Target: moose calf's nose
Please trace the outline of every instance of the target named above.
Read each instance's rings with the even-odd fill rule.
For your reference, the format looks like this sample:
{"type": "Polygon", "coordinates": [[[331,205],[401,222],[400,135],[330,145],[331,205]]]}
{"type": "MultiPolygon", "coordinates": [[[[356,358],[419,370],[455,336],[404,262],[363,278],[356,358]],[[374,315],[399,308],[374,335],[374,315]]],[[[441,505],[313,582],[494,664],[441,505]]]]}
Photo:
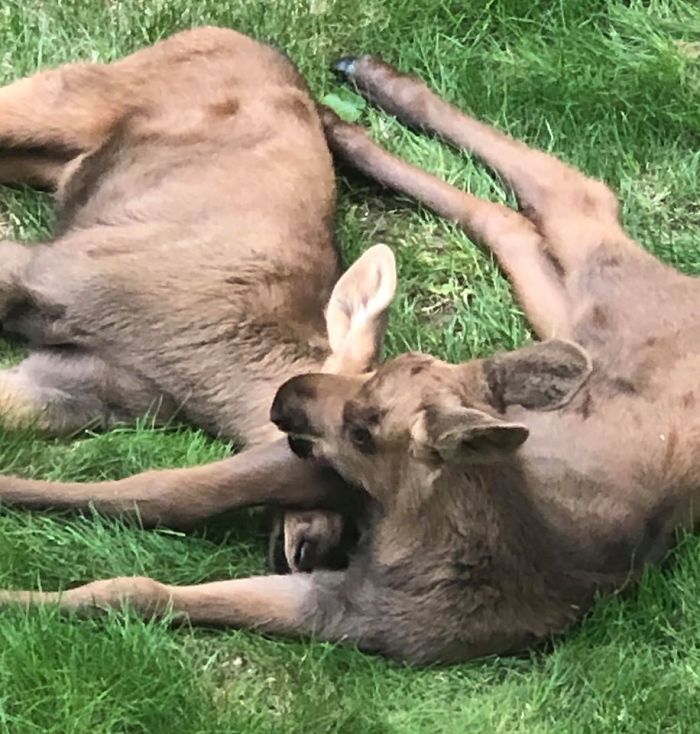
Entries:
{"type": "Polygon", "coordinates": [[[288,433],[293,432],[297,432],[298,417],[293,414],[289,414],[286,407],[287,400],[285,398],[285,393],[279,389],[273,401],[270,413],[270,420],[282,431],[288,433]]]}
{"type": "Polygon", "coordinates": [[[309,422],[302,402],[310,396],[304,388],[304,375],[290,379],[279,388],[272,405],[270,413],[270,419],[282,432],[297,434],[305,434],[309,432],[309,422]]]}

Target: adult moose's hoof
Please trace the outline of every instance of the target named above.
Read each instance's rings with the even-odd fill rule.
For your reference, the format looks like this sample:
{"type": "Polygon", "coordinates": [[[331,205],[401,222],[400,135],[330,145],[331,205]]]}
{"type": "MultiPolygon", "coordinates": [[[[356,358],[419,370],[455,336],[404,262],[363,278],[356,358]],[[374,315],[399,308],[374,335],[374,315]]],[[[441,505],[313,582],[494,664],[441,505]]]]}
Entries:
{"type": "Polygon", "coordinates": [[[306,573],[319,569],[338,570],[347,566],[349,552],[356,542],[356,531],[352,521],[334,512],[317,510],[288,512],[275,518],[270,540],[268,560],[271,568],[275,573],[306,573]]]}

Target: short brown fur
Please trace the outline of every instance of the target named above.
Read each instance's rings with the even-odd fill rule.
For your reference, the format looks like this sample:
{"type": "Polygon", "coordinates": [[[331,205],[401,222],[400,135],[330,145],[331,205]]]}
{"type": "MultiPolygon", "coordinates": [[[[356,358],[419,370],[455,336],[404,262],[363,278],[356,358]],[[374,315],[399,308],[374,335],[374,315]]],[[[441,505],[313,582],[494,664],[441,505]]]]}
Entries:
{"type": "MultiPolygon", "coordinates": [[[[513,186],[523,208],[521,213],[472,197],[382,151],[360,130],[324,112],[327,138],[335,152],[386,185],[408,193],[457,222],[492,251],[511,280],[525,310],[543,343],[455,366],[424,355],[406,354],[370,372],[366,370],[380,340],[392,275],[388,256],[382,252],[368,261],[381,284],[368,299],[357,292],[367,273],[346,284],[342,299],[333,299],[328,288],[326,371],[296,362],[299,373],[279,388],[270,414],[297,453],[312,460],[293,463],[279,443],[264,444],[211,467],[153,473],[103,485],[69,485],[0,478],[0,500],[31,506],[81,507],[91,502],[111,515],[136,506],[149,517],[176,524],[249,503],[299,502],[314,507],[349,491],[346,485],[303,484],[306,468],[326,464],[365,490],[360,539],[347,569],[219,582],[193,587],[173,587],[148,579],[125,578],[100,581],[62,593],[4,592],[0,602],[57,603],[66,609],[86,610],[130,604],[146,616],[172,610],[195,623],[245,626],[287,634],[314,634],[324,639],[354,641],[362,647],[416,663],[447,662],[519,650],[563,631],[589,608],[597,592],[622,587],[670,548],[677,527],[694,528],[700,423],[692,412],[700,355],[700,289],[697,282],[661,264],[632,242],[619,223],[615,198],[606,186],[477,122],[436,97],[423,84],[370,57],[342,60],[338,67],[370,99],[418,127],[430,129],[479,156],[513,186]],[[197,488],[190,502],[174,503],[179,487],[197,488]]],[[[259,345],[268,324],[245,331],[257,366],[266,362],[259,345]]],[[[26,257],[12,249],[4,282],[13,285],[26,257]]],[[[293,325],[292,334],[310,333],[307,322],[293,325]]],[[[151,335],[151,350],[157,359],[162,340],[151,335]]],[[[184,146],[180,119],[171,133],[184,146]]],[[[272,330],[274,338],[287,345],[291,336],[272,330]]],[[[268,274],[273,284],[284,269],[268,274]]],[[[231,278],[252,277],[239,269],[231,278]]],[[[153,314],[168,319],[164,307],[153,314]]]]}
{"type": "MultiPolygon", "coordinates": [[[[0,425],[9,429],[37,427],[50,435],[70,435],[86,427],[107,428],[151,414],[159,424],[182,419],[252,448],[278,442],[276,450],[291,465],[299,464],[267,416],[277,386],[300,371],[320,369],[332,357],[323,316],[342,269],[332,238],[335,193],[332,161],[313,99],[290,61],[278,51],[228,29],[202,28],[180,34],[112,64],[70,64],[0,88],[0,183],[30,183],[56,192],[57,221],[52,242],[28,246],[10,241],[0,242],[0,322],[3,332],[28,342],[31,354],[20,366],[0,372],[0,425]]],[[[144,523],[174,522],[184,527],[210,514],[202,493],[191,487],[178,516],[181,487],[150,512],[144,503],[138,508],[144,523]]],[[[306,564],[320,560],[337,535],[338,517],[318,512],[314,523],[287,515],[288,531],[294,526],[298,543],[308,543],[306,564]]],[[[299,466],[299,483],[310,488],[281,504],[345,504],[330,492],[339,480],[311,466],[299,466]]],[[[234,472],[213,511],[236,505],[234,472]]],[[[280,488],[281,477],[268,480],[271,495],[280,488]]]]}

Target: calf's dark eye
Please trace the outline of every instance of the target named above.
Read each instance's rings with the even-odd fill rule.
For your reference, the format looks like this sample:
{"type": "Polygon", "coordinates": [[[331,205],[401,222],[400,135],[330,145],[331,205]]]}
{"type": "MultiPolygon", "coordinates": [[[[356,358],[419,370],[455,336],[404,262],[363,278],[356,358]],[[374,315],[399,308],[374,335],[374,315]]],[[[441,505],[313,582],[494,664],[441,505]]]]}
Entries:
{"type": "Polygon", "coordinates": [[[374,449],[374,441],[371,433],[367,428],[357,426],[351,428],[349,434],[350,439],[354,446],[360,451],[364,453],[371,453],[374,449]]]}

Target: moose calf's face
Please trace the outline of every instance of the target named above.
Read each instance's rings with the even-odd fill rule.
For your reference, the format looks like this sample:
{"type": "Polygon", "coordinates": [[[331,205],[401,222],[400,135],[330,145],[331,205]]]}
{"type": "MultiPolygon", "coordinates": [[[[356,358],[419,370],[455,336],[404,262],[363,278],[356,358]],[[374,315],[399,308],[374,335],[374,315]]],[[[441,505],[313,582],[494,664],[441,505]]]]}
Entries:
{"type": "Polygon", "coordinates": [[[553,409],[567,403],[591,373],[590,359],[576,344],[554,340],[482,360],[452,365],[423,354],[407,353],[371,371],[378,361],[388,312],[397,284],[393,254],[386,246],[376,245],[365,252],[337,282],[325,313],[330,353],[321,373],[294,377],[280,387],[271,410],[271,420],[288,435],[291,449],[303,458],[313,458],[331,465],[350,482],[361,486],[384,505],[401,501],[399,488],[412,486],[411,497],[421,497],[440,469],[497,461],[509,456],[527,439],[528,427],[504,419],[507,406],[517,404],[533,409],[553,409]]]}
{"type": "Polygon", "coordinates": [[[360,485],[382,503],[390,500],[403,482],[429,481],[439,468],[465,466],[501,460],[512,455],[528,436],[527,426],[507,421],[502,415],[510,404],[537,410],[555,409],[567,403],[587,379],[592,368],[586,353],[574,343],[553,340],[487,359],[452,365],[423,354],[409,353],[386,363],[369,375],[308,374],[292,378],[279,389],[271,411],[271,420],[289,436],[290,446],[298,455],[328,463],[350,482],[360,485]]]}

